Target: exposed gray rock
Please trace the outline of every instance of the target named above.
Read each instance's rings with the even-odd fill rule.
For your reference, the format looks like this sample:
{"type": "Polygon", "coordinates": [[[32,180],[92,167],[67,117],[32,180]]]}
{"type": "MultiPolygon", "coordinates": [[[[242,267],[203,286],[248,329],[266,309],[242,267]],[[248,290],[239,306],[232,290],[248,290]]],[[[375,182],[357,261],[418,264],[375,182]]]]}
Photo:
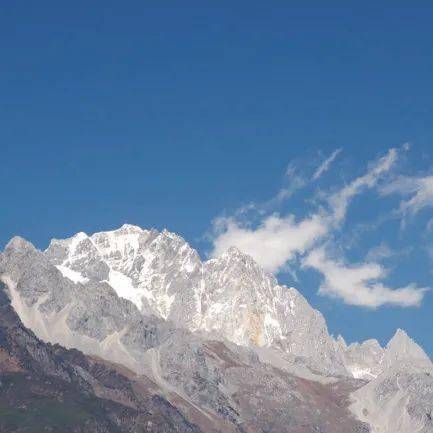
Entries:
{"type": "Polygon", "coordinates": [[[365,341],[361,343],[353,343],[348,346],[340,335],[336,342],[336,345],[338,349],[343,356],[345,365],[348,371],[356,378],[369,380],[378,376],[383,369],[382,365],[385,354],[385,349],[382,348],[377,340],[371,339],[365,341]]]}
{"type": "Polygon", "coordinates": [[[358,418],[372,425],[372,432],[389,433],[412,433],[416,432],[429,433],[433,432],[432,416],[433,412],[433,367],[424,364],[422,368],[408,361],[398,363],[381,373],[378,377],[356,391],[352,395],[353,403],[350,408],[358,418]]]}
{"type": "Polygon", "coordinates": [[[172,405],[165,399],[156,387],[135,386],[134,380],[121,370],[102,361],[88,358],[77,351],[68,351],[61,347],[43,343],[29,330],[25,328],[12,308],[4,291],[4,284],[0,284],[0,431],[14,433],[36,432],[81,433],[193,433],[207,432],[193,425],[172,405]]]}

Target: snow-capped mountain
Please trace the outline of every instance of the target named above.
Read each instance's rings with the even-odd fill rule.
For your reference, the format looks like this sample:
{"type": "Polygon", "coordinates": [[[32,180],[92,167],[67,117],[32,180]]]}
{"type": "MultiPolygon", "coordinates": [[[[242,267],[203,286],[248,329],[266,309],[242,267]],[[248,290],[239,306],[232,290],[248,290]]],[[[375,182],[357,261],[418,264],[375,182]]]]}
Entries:
{"type": "Polygon", "coordinates": [[[120,229],[108,232],[97,233],[91,236],[80,233],[66,240],[53,240],[45,254],[65,276],[75,282],[107,282],[119,296],[132,301],[143,314],[153,314],[174,323],[176,327],[186,328],[192,331],[201,330],[244,346],[276,346],[293,355],[307,359],[314,368],[338,374],[345,374],[345,369],[329,335],[322,315],[310,307],[306,300],[296,289],[280,286],[272,275],[265,273],[251,258],[233,247],[219,258],[202,263],[197,253],[180,237],[165,230],[160,233],[125,224],[120,229]]]}
{"type": "Polygon", "coordinates": [[[275,277],[263,271],[252,258],[233,247],[218,258],[202,262],[198,254],[178,235],[166,231],[144,230],[135,226],[125,225],[116,230],[88,235],[79,233],[69,239],[52,241],[45,252],[39,251],[21,237],[13,238],[0,255],[0,278],[21,321],[43,341],[60,344],[125,366],[151,380],[171,398],[171,403],[180,408],[183,402],[196,412],[196,421],[223,419],[231,428],[206,431],[341,432],[368,432],[367,422],[374,431],[385,433],[409,433],[405,426],[412,419],[423,428],[429,425],[428,416],[433,410],[428,374],[433,374],[431,361],[421,348],[399,329],[385,349],[375,340],[347,345],[341,336],[336,340],[329,335],[324,318],[296,289],[279,285],[275,277]],[[387,424],[387,414],[395,413],[397,400],[406,415],[400,424],[387,424]],[[383,388],[397,379],[400,384],[403,377],[414,385],[383,393],[383,388]],[[423,387],[427,399],[420,408],[414,394],[418,385],[423,387]],[[245,393],[254,393],[250,400],[245,401],[245,393]],[[384,407],[379,417],[375,407],[384,407]],[[337,422],[331,413],[338,413],[340,418],[337,422]]]}

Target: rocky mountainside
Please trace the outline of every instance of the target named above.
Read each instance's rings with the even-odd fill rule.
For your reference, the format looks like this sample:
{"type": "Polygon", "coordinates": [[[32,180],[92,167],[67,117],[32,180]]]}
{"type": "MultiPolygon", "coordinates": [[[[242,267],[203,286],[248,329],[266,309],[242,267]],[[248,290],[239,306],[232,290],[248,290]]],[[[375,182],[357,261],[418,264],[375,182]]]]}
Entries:
{"type": "Polygon", "coordinates": [[[433,367],[431,361],[420,346],[413,341],[403,330],[399,329],[383,349],[376,340],[369,340],[361,344],[355,343],[347,346],[341,337],[337,340],[337,344],[343,351],[347,368],[356,377],[368,379],[369,382],[351,395],[352,401],[351,409],[358,419],[368,422],[372,428],[372,432],[389,433],[395,432],[402,433],[428,433],[433,432],[433,367]]]}
{"type": "Polygon", "coordinates": [[[219,258],[202,263],[197,253],[180,237],[167,231],[143,230],[137,226],[124,225],[120,229],[110,232],[97,233],[91,236],[80,233],[69,239],[52,241],[45,255],[66,277],[85,284],[107,282],[119,296],[132,301],[143,314],[151,314],[170,321],[178,328],[185,328],[192,331],[202,330],[243,346],[280,346],[284,351],[307,359],[313,367],[337,374],[344,374],[345,370],[330,338],[322,315],[311,307],[296,289],[280,286],[273,276],[264,272],[250,257],[233,248],[219,258]]]}
{"type": "MultiPolygon", "coordinates": [[[[413,433],[405,428],[408,420],[428,425],[433,408],[428,376],[417,376],[425,388],[427,399],[419,409],[414,395],[416,387],[404,387],[404,410],[407,415],[398,430],[373,430],[385,426],[372,409],[376,398],[381,401],[381,382],[386,375],[391,375],[391,382],[398,374],[414,381],[412,367],[430,371],[433,365],[420,347],[400,330],[384,349],[374,340],[348,346],[341,337],[335,341],[329,334],[323,316],[311,307],[296,289],[279,285],[274,277],[266,273],[248,256],[233,247],[219,258],[202,262],[196,252],[180,237],[167,231],[159,232],[126,225],[117,230],[89,235],[80,233],[66,240],[53,240],[45,252],[39,251],[22,238],[14,238],[0,255],[0,278],[7,287],[6,293],[23,324],[45,342],[63,345],[126,367],[158,388],[160,394],[189,421],[204,432],[358,432],[413,433]]],[[[391,391],[388,397],[391,409],[398,399],[391,391]]]]}
{"type": "Polygon", "coordinates": [[[0,429],[1,433],[16,432],[94,433],[159,432],[200,433],[199,429],[185,419],[179,411],[158,394],[158,387],[152,383],[147,384],[125,369],[94,358],[87,357],[75,350],[67,350],[57,345],[53,346],[40,341],[33,333],[22,325],[4,290],[4,285],[0,282],[0,429]]]}

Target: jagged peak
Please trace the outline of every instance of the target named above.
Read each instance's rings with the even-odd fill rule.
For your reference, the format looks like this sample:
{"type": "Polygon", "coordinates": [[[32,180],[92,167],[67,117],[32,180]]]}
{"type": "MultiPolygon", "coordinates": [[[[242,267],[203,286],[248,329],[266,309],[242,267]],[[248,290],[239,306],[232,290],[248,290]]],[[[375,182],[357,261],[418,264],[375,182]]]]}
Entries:
{"type": "Polygon", "coordinates": [[[159,235],[155,238],[162,241],[169,240],[175,241],[176,243],[188,248],[188,249],[193,250],[193,249],[189,243],[180,235],[165,228],[160,232],[159,232],[155,229],[155,233],[159,235]]]}
{"type": "Polygon", "coordinates": [[[403,329],[399,328],[398,328],[393,336],[389,341],[387,345],[387,348],[393,347],[397,344],[406,343],[412,344],[416,344],[403,329]]]}
{"type": "Polygon", "coordinates": [[[124,223],[118,230],[126,230],[128,231],[141,232],[145,230],[140,227],[141,226],[129,224],[128,223],[124,223]]]}
{"type": "Polygon", "coordinates": [[[169,231],[169,230],[165,228],[158,234],[162,237],[173,239],[180,241],[183,243],[186,243],[185,239],[181,236],[177,234],[174,232],[169,231]]]}
{"type": "Polygon", "coordinates": [[[378,341],[379,340],[373,339],[368,339],[361,342],[356,341],[348,345],[349,350],[350,348],[361,347],[361,348],[374,347],[380,349],[382,349],[382,347],[378,341]]]}
{"type": "Polygon", "coordinates": [[[7,244],[5,248],[5,250],[9,249],[18,250],[36,250],[36,249],[32,243],[28,241],[24,238],[20,236],[14,236],[7,244]]]}
{"type": "Polygon", "coordinates": [[[238,268],[245,272],[249,274],[253,272],[256,274],[261,274],[265,277],[274,282],[273,284],[277,284],[275,277],[271,274],[266,273],[263,269],[254,259],[254,258],[244,252],[238,248],[233,246],[219,256],[212,258],[208,260],[203,264],[206,266],[214,266],[214,265],[227,267],[228,268],[238,268]]]}
{"type": "Polygon", "coordinates": [[[91,240],[100,236],[112,234],[116,235],[129,234],[138,234],[153,231],[155,230],[153,229],[149,231],[143,229],[139,226],[125,223],[118,228],[111,230],[102,231],[96,232],[90,235],[82,231],[78,232],[71,236],[63,239],[59,239],[55,238],[50,241],[50,246],[56,244],[70,244],[72,243],[77,244],[87,239],[91,240]]]}
{"type": "Polygon", "coordinates": [[[88,236],[85,232],[81,231],[77,233],[73,236],[73,238],[80,239],[84,239],[88,238],[88,236]]]}
{"type": "Polygon", "coordinates": [[[227,251],[226,254],[232,256],[246,256],[246,254],[242,252],[239,248],[235,246],[231,246],[227,251]]]}
{"type": "Polygon", "coordinates": [[[177,234],[166,229],[164,229],[160,232],[154,230],[154,238],[152,242],[155,245],[159,245],[164,247],[162,248],[167,248],[171,249],[175,251],[181,252],[185,250],[196,255],[198,258],[199,256],[196,250],[192,248],[190,244],[181,236],[177,234]]]}
{"type": "Polygon", "coordinates": [[[392,363],[396,360],[416,360],[425,362],[430,364],[431,360],[421,347],[403,330],[399,328],[394,335],[387,344],[386,349],[386,355],[388,359],[388,362],[392,363]]]}
{"type": "Polygon", "coordinates": [[[346,349],[348,346],[344,338],[340,333],[335,340],[335,337],[334,339],[335,341],[338,345],[344,349],[346,349]]]}
{"type": "Polygon", "coordinates": [[[240,260],[253,264],[258,267],[260,266],[257,263],[253,258],[253,257],[244,252],[237,247],[235,246],[231,246],[227,251],[220,256],[222,259],[229,260],[240,260]]]}
{"type": "Polygon", "coordinates": [[[96,237],[106,235],[123,235],[147,233],[150,230],[146,230],[137,225],[134,225],[126,223],[121,226],[117,228],[111,230],[107,230],[93,233],[90,237],[96,237]]]}
{"type": "Polygon", "coordinates": [[[51,245],[60,244],[69,244],[73,242],[77,242],[76,243],[80,242],[85,239],[89,238],[89,237],[85,232],[81,231],[80,231],[69,237],[61,239],[57,238],[55,238],[51,239],[48,249],[51,245]]]}

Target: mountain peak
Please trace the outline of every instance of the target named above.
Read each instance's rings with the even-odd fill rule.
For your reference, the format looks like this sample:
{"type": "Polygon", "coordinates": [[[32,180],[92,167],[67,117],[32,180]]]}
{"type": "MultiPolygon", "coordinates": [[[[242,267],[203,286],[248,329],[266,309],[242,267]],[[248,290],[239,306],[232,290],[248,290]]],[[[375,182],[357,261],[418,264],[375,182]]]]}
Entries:
{"type": "Polygon", "coordinates": [[[413,341],[409,336],[403,329],[399,328],[398,328],[393,336],[389,341],[387,345],[388,347],[397,343],[409,340],[410,342],[414,342],[413,341]]]}
{"type": "Polygon", "coordinates": [[[393,336],[389,341],[386,347],[387,347],[388,350],[393,350],[404,349],[413,347],[417,346],[419,347],[404,330],[400,328],[398,328],[393,336]]]}
{"type": "Polygon", "coordinates": [[[245,253],[237,247],[235,246],[231,246],[226,252],[221,255],[222,258],[228,259],[235,260],[239,261],[240,260],[245,262],[246,263],[254,264],[256,267],[260,267],[259,266],[252,256],[248,255],[250,254],[245,253]]]}
{"type": "Polygon", "coordinates": [[[387,365],[395,364],[404,361],[414,361],[431,364],[431,361],[422,348],[412,339],[409,336],[405,331],[399,328],[386,346],[386,361],[387,365]]]}
{"type": "Polygon", "coordinates": [[[239,249],[239,248],[235,246],[231,246],[226,252],[225,254],[229,256],[236,257],[244,257],[248,255],[244,253],[239,249]]]}
{"type": "Polygon", "coordinates": [[[137,232],[141,232],[144,230],[139,226],[126,223],[116,230],[115,231],[125,230],[123,231],[137,232]]]}
{"type": "Polygon", "coordinates": [[[339,334],[335,341],[337,345],[343,349],[344,350],[346,350],[348,346],[344,338],[341,334],[339,334]]]}
{"type": "Polygon", "coordinates": [[[23,238],[19,236],[15,236],[10,240],[6,246],[5,250],[11,249],[16,250],[35,250],[35,248],[32,243],[23,238]]]}

